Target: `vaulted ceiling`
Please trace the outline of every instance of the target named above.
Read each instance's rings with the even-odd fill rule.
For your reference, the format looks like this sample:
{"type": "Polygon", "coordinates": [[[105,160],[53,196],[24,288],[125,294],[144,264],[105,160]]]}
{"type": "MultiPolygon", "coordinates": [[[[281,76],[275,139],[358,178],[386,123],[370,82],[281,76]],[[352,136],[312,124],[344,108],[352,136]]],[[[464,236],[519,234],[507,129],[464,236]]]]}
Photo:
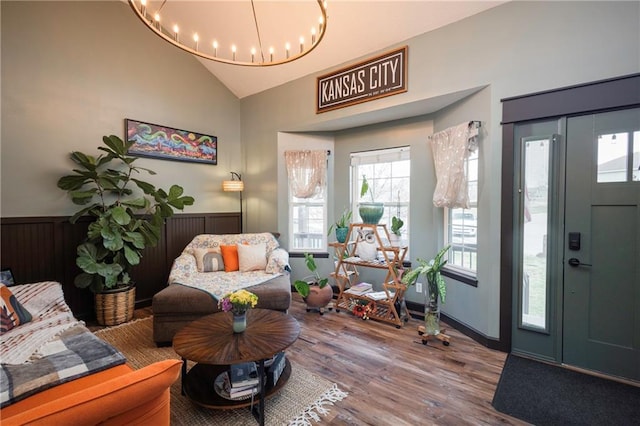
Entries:
{"type": "MultiPolygon", "coordinates": [[[[451,0],[429,1],[394,1],[328,0],[327,30],[323,40],[313,51],[300,59],[290,63],[267,67],[246,67],[221,63],[196,57],[214,75],[238,97],[243,98],[301,77],[346,63],[351,63],[362,57],[402,42],[408,39],[465,18],[501,4],[506,1],[465,1],[451,0]]],[[[148,7],[151,12],[162,6],[162,13],[175,13],[174,21],[180,22],[180,37],[186,41],[195,31],[199,32],[201,50],[209,47],[213,40],[220,40],[220,55],[230,55],[230,43],[238,45],[238,58],[249,62],[250,46],[256,46],[257,40],[251,0],[213,1],[148,0],[148,7]]],[[[283,54],[281,40],[291,40],[291,45],[297,46],[300,33],[309,33],[309,14],[316,23],[319,10],[315,0],[278,1],[264,0],[253,0],[264,50],[268,50],[271,40],[276,40],[276,54],[283,54]]],[[[173,25],[164,20],[162,25],[173,25]]]]}

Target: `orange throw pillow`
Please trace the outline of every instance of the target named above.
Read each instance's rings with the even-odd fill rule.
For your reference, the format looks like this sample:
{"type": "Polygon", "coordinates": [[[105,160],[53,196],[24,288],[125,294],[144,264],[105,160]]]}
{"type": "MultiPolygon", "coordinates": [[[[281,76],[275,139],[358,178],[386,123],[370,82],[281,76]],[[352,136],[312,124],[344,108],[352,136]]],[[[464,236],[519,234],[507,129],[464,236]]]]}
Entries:
{"type": "Polygon", "coordinates": [[[224,264],[224,268],[225,272],[231,272],[239,270],[239,262],[237,246],[235,245],[221,245],[220,247],[224,264]]]}

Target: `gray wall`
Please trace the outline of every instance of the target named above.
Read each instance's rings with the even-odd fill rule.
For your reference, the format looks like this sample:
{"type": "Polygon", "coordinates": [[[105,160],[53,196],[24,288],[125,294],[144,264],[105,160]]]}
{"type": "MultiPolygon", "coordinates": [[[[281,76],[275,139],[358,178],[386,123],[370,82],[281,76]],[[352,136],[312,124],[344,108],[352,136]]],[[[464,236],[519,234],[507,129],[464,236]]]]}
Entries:
{"type": "Polygon", "coordinates": [[[196,203],[184,212],[238,211],[238,195],[222,193],[221,180],[229,178],[229,170],[242,170],[240,132],[240,101],[192,56],[169,45],[141,25],[126,3],[118,1],[98,2],[23,2],[1,1],[2,60],[1,217],[70,215],[76,210],[65,193],[56,187],[57,178],[68,173],[72,165],[67,156],[73,149],[96,155],[103,135],[112,133],[124,138],[124,119],[129,118],[217,136],[219,144],[219,166],[141,158],[137,163],[159,173],[148,180],[165,189],[174,183],[182,184],[186,193],[195,197],[196,203]]]}
{"type": "MultiPolygon", "coordinates": [[[[278,223],[277,161],[277,132],[295,130],[299,132],[342,129],[361,126],[368,121],[371,127],[356,131],[368,133],[371,140],[383,139],[391,147],[396,142],[386,138],[389,128],[372,124],[390,116],[425,116],[425,129],[432,120],[434,132],[468,120],[482,120],[479,232],[478,288],[449,281],[449,297],[442,311],[488,337],[499,337],[499,289],[501,134],[501,98],[640,72],[640,4],[636,2],[517,2],[508,3],[440,29],[408,40],[408,92],[378,100],[317,115],[314,108],[316,74],[244,99],[241,103],[245,159],[250,181],[247,185],[252,208],[248,220],[250,230],[273,229],[278,223]],[[432,108],[448,95],[485,88],[478,93],[437,112],[432,108]]],[[[424,208],[424,222],[420,225],[412,205],[412,258],[431,258],[442,243],[442,212],[428,206],[428,194],[412,194],[412,201],[424,208]],[[413,245],[423,237],[425,242],[423,247],[413,245]],[[414,235],[418,228],[425,234],[414,235]]],[[[336,136],[335,180],[336,206],[341,206],[339,199],[345,197],[338,185],[347,173],[345,159],[349,148],[343,148],[340,139],[347,137],[347,133],[336,136]]],[[[434,184],[426,162],[425,171],[412,179],[412,190],[434,184]]]]}

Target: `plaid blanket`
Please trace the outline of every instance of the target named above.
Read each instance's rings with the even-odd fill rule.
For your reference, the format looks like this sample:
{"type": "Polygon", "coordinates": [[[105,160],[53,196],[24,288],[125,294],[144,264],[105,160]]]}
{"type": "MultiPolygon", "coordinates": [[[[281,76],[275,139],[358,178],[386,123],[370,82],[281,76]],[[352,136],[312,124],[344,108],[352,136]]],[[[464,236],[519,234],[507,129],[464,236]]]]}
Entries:
{"type": "Polygon", "coordinates": [[[36,352],[45,343],[52,340],[62,332],[83,323],[76,319],[65,301],[61,283],[49,281],[45,282],[12,286],[11,289],[17,300],[31,313],[33,320],[14,328],[0,336],[0,359],[3,364],[21,364],[34,357],[38,356],[36,352]]]}
{"type": "Polygon", "coordinates": [[[125,356],[112,346],[98,338],[83,325],[78,325],[63,332],[56,338],[41,346],[38,352],[40,357],[22,364],[0,364],[0,408],[18,401],[36,393],[66,382],[125,363],[125,356]]]}

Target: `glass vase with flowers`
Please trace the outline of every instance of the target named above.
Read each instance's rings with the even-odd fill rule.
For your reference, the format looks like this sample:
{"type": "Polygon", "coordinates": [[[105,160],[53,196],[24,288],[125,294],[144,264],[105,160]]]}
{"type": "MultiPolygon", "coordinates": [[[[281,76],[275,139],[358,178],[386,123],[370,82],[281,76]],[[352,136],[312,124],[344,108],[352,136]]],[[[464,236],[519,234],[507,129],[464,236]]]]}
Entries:
{"type": "Polygon", "coordinates": [[[219,302],[219,307],[225,312],[231,311],[233,315],[233,329],[234,333],[240,333],[246,330],[246,314],[248,309],[253,308],[257,305],[258,299],[257,295],[246,290],[242,289],[225,295],[219,302]]]}

